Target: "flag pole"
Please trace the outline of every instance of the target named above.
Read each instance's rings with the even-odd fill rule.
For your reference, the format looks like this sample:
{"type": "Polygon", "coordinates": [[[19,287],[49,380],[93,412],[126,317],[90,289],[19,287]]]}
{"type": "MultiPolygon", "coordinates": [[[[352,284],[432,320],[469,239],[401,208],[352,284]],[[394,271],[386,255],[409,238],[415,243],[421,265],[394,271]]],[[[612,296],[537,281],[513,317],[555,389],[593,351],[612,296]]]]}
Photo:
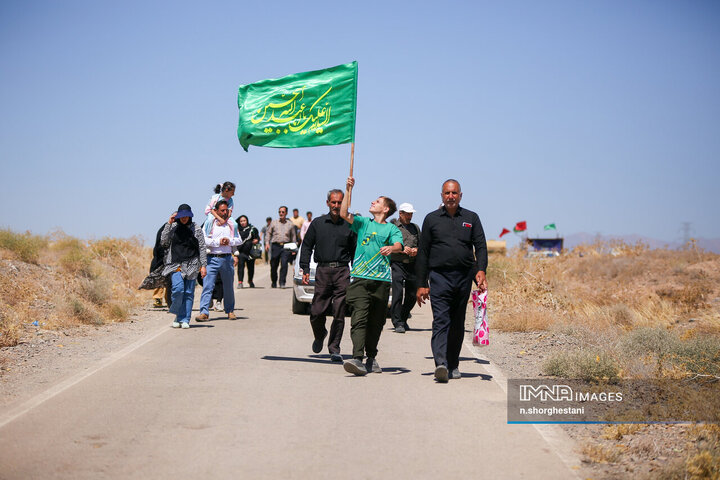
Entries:
{"type": "Polygon", "coordinates": [[[350,166],[350,170],[349,174],[352,178],[353,174],[354,160],[354,142],[352,142],[351,145],[351,153],[350,166]]]}
{"type": "MultiPolygon", "coordinates": [[[[353,178],[354,160],[354,142],[352,142],[351,145],[351,150],[350,169],[349,176],[353,178]]],[[[350,209],[351,203],[351,195],[352,191],[350,191],[348,195],[348,209],[350,209]]]]}

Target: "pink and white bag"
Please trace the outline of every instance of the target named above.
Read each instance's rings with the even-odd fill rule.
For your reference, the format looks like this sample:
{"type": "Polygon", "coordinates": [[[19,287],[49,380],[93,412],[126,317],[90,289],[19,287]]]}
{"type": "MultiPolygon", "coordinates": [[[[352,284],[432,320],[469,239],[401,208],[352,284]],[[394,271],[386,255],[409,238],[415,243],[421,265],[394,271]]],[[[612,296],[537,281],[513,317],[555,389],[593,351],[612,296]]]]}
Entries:
{"type": "Polygon", "coordinates": [[[472,290],[472,299],[475,318],[475,324],[473,336],[473,345],[485,346],[489,345],[489,329],[487,321],[487,290],[481,292],[478,290],[472,290]]]}

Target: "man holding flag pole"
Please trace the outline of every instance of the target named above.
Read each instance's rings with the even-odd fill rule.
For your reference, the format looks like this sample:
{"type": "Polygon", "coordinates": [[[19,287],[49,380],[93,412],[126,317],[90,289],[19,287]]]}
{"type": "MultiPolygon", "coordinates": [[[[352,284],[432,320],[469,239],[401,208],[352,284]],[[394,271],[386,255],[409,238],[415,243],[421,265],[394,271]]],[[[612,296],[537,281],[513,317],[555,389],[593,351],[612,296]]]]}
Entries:
{"type": "Polygon", "coordinates": [[[391,282],[391,274],[389,254],[402,252],[402,234],[396,225],[385,221],[396,211],[395,201],[382,195],[372,202],[369,211],[373,218],[355,216],[349,212],[351,196],[355,181],[351,175],[347,180],[346,192],[341,205],[340,214],[350,225],[352,231],[357,234],[357,242],[353,267],[350,273],[351,283],[346,292],[346,303],[352,307],[351,326],[351,337],[353,345],[353,359],[344,362],[344,370],[357,376],[365,376],[368,372],[379,373],[383,372],[376,360],[379,340],[385,322],[391,282]],[[362,364],[366,354],[367,362],[362,364]]]}

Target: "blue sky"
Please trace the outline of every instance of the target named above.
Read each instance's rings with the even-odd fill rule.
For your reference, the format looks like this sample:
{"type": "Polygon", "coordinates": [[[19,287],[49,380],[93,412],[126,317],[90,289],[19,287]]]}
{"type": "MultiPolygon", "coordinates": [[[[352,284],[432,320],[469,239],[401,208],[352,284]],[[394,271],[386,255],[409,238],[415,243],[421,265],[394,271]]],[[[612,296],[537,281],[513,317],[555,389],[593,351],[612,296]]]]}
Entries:
{"type": "Polygon", "coordinates": [[[258,226],[282,204],[323,214],[327,189],[343,188],[349,165],[350,145],[299,149],[253,148],[246,154],[236,141],[238,85],[358,60],[359,74],[353,209],[364,212],[379,194],[416,205],[418,222],[440,203],[440,184],[454,176],[463,184],[463,205],[479,213],[489,239],[524,219],[531,234],[541,234],[543,225],[556,222],[560,233],[638,234],[668,241],[679,240],[681,222],[691,222],[694,236],[720,237],[718,219],[720,158],[720,3],[713,1],[665,1],[353,2],[176,2],[12,1],[0,2],[0,160],[2,164],[0,227],[44,233],[57,228],[82,238],[141,235],[149,240],[178,204],[188,202],[197,213],[203,209],[215,184],[229,179],[238,185],[235,214],[244,213],[258,226]]]}

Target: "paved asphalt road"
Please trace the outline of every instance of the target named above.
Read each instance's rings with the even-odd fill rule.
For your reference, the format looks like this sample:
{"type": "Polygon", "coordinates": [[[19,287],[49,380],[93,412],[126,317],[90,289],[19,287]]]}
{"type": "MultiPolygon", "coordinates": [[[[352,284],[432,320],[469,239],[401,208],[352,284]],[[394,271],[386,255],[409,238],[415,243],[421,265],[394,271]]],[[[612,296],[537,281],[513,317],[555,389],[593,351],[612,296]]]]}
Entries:
{"type": "MultiPolygon", "coordinates": [[[[147,313],[158,326],[146,337],[74,378],[61,380],[47,392],[0,412],[0,479],[95,479],[99,478],[216,479],[298,478],[303,479],[537,478],[548,479],[576,478],[577,464],[570,441],[555,427],[536,428],[530,425],[507,425],[503,374],[483,358],[482,351],[466,343],[462,355],[462,379],[436,385],[430,347],[431,314],[428,306],[414,310],[410,332],[400,335],[386,328],[381,338],[378,360],[385,372],[357,378],[346,373],[340,364],[330,364],[327,352],[312,354],[312,336],[307,317],[290,314],[291,290],[271,290],[264,267],[255,280],[260,288],[237,291],[238,320],[230,321],[215,312],[210,323],[193,323],[190,330],[170,329],[170,314],[147,313]]],[[[342,345],[346,359],[351,351],[348,320],[342,345]]]]}

